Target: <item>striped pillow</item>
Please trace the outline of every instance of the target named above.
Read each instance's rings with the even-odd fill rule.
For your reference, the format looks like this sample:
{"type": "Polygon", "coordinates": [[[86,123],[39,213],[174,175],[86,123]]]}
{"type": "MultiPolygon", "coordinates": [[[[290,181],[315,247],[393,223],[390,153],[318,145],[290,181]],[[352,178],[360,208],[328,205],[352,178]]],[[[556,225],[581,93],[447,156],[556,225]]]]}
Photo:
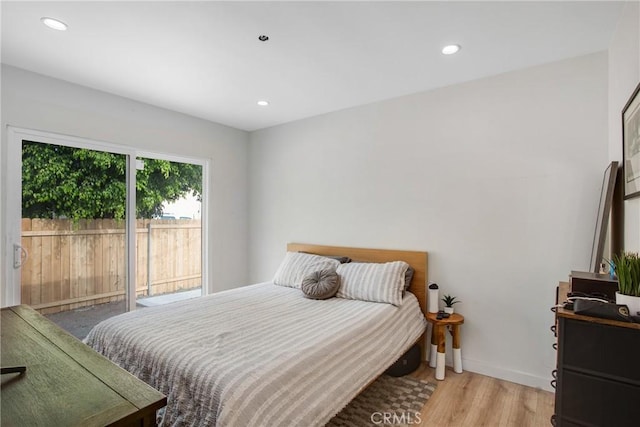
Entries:
{"type": "Polygon", "coordinates": [[[397,306],[401,305],[405,279],[405,273],[409,266],[406,262],[400,261],[385,263],[358,263],[340,264],[337,269],[341,284],[336,296],[342,298],[387,303],[397,306]]]}
{"type": "Polygon", "coordinates": [[[294,252],[288,252],[278,269],[273,280],[273,284],[289,287],[300,288],[303,279],[310,274],[314,272],[327,269],[336,270],[340,262],[336,260],[316,255],[294,252]]]}

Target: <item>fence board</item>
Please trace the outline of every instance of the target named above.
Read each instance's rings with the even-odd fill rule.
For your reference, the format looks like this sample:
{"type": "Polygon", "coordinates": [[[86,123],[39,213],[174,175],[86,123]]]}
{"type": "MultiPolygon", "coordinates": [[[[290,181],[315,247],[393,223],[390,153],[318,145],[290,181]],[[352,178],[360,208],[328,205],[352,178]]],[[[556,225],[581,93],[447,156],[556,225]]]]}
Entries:
{"type": "MultiPolygon", "coordinates": [[[[61,287],[61,295],[60,297],[62,301],[70,299],[71,277],[71,248],[72,246],[71,237],[67,236],[63,236],[60,238],[61,244],[61,263],[62,277],[60,285],[61,287]]],[[[60,311],[66,311],[71,308],[67,305],[59,306],[60,311]]],[[[64,228],[70,227],[69,221],[64,228]]]]}
{"type": "MultiPolygon", "coordinates": [[[[63,311],[90,305],[124,300],[126,273],[124,221],[110,220],[83,220],[73,223],[69,220],[23,219],[22,245],[30,255],[21,272],[21,301],[48,313],[63,311]]],[[[135,241],[137,270],[135,281],[136,295],[142,297],[148,295],[148,280],[151,279],[152,295],[156,295],[200,287],[201,283],[201,224],[199,220],[137,220],[135,241]],[[151,248],[146,247],[151,237],[151,248]],[[151,223],[151,233],[147,227],[151,223]]]]}
{"type": "MultiPolygon", "coordinates": [[[[92,295],[101,294],[106,291],[103,288],[104,284],[103,273],[103,259],[102,248],[103,250],[102,241],[102,235],[96,235],[93,240],[92,245],[92,254],[94,265],[94,271],[93,282],[94,286],[92,295]]],[[[100,231],[103,230],[101,221],[94,221],[94,228],[100,231]]]]}
{"type": "MultiPolygon", "coordinates": [[[[44,274],[41,274],[41,303],[47,303],[52,301],[54,297],[52,290],[54,281],[51,273],[53,273],[52,264],[52,237],[44,234],[41,239],[41,272],[44,274]],[[43,272],[51,272],[48,274],[43,272]]],[[[39,224],[42,230],[49,230],[52,224],[48,222],[42,221],[39,224]]]]}
{"type": "MultiPolygon", "coordinates": [[[[32,250],[31,263],[33,267],[31,271],[32,280],[31,293],[31,304],[41,304],[42,276],[42,237],[38,236],[32,240],[31,248],[32,250]]],[[[37,219],[32,219],[32,230],[41,231],[41,221],[37,219]]]]}
{"type": "MultiPolygon", "coordinates": [[[[22,272],[21,298],[21,302],[25,304],[31,305],[31,296],[32,286],[33,280],[32,279],[31,268],[26,269],[22,269],[21,274],[22,272]]],[[[21,245],[28,255],[28,261],[32,254],[32,239],[21,238],[21,245]]],[[[31,219],[22,219],[22,230],[31,230],[31,219]]]]}
{"type": "MultiPolygon", "coordinates": [[[[62,239],[53,237],[50,237],[51,241],[51,248],[52,252],[51,257],[51,274],[52,280],[48,284],[51,288],[52,292],[51,296],[53,301],[60,301],[62,292],[62,266],[61,253],[62,239]]],[[[49,230],[54,230],[58,225],[51,222],[47,228],[49,230]]]]}

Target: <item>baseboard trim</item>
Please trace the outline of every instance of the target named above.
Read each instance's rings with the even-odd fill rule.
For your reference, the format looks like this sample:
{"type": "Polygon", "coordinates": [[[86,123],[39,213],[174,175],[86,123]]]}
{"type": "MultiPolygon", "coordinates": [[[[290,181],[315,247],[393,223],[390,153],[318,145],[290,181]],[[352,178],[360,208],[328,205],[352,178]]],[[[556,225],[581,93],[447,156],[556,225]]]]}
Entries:
{"type": "MultiPolygon", "coordinates": [[[[551,392],[555,392],[551,385],[551,372],[549,372],[549,377],[541,377],[525,372],[498,367],[485,362],[467,358],[463,356],[462,361],[463,370],[472,372],[515,383],[544,390],[551,392]]],[[[425,332],[425,338],[424,342],[425,348],[430,350],[430,330],[432,325],[428,323],[428,328],[425,332]]],[[[452,360],[447,353],[446,366],[452,366],[452,360]]],[[[425,359],[425,363],[429,364],[429,351],[427,350],[424,355],[425,359]]]]}
{"type": "Polygon", "coordinates": [[[533,375],[525,372],[507,369],[490,365],[480,361],[463,358],[463,368],[465,371],[469,371],[496,378],[503,380],[520,384],[531,387],[538,388],[546,391],[555,392],[550,383],[551,377],[546,378],[533,375]]]}

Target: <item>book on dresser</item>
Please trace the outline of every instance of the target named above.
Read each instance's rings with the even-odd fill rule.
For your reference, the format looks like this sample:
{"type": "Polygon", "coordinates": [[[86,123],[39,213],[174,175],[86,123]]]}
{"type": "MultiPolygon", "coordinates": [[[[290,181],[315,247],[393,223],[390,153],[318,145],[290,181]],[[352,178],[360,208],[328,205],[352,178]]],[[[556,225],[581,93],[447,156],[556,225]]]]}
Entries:
{"type": "Polygon", "coordinates": [[[1,326],[1,353],[0,358],[3,367],[26,367],[23,373],[20,369],[2,376],[0,399],[1,410],[0,421],[1,426],[156,426],[156,411],[166,405],[166,397],[162,394],[111,362],[27,306],[16,306],[2,309],[1,326]]]}
{"type": "Polygon", "coordinates": [[[555,426],[570,426],[635,427],[640,425],[640,324],[617,321],[574,314],[572,311],[559,308],[556,313],[557,327],[557,379],[555,409],[555,426]]]}

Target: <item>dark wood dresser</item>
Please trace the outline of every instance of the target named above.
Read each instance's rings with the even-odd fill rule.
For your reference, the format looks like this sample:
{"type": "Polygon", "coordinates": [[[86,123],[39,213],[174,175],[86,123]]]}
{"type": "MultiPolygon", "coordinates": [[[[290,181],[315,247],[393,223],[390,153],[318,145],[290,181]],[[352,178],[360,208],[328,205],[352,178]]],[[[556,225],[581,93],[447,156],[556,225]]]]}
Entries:
{"type": "Polygon", "coordinates": [[[640,324],[627,323],[579,315],[568,310],[558,309],[557,314],[558,349],[557,382],[555,408],[555,422],[557,426],[583,426],[620,427],[640,425],[640,324]]]}
{"type": "Polygon", "coordinates": [[[111,362],[27,306],[17,306],[2,309],[1,326],[1,359],[2,367],[25,365],[27,372],[2,375],[0,398],[1,406],[0,424],[4,427],[13,426],[155,426],[155,412],[166,405],[166,397],[162,394],[111,362]]]}

